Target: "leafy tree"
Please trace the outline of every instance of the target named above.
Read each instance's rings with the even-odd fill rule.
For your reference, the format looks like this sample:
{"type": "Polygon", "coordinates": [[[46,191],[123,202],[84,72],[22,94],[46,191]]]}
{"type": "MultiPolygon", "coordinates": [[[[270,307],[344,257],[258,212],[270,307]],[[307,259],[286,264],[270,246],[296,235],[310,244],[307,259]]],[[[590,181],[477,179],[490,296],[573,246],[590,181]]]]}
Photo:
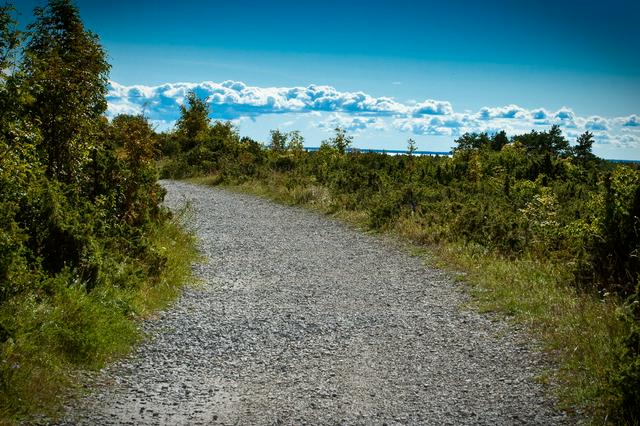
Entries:
{"type": "Polygon", "coordinates": [[[17,23],[12,14],[15,10],[14,6],[8,5],[0,6],[0,81],[5,81],[7,77],[7,73],[15,66],[16,56],[16,49],[21,45],[21,34],[17,29],[17,23]]]}
{"type": "MultiPolygon", "coordinates": [[[[40,141],[39,134],[24,116],[24,99],[18,90],[18,79],[15,72],[15,66],[18,59],[22,37],[17,28],[17,23],[13,16],[14,8],[8,5],[0,7],[0,303],[32,279],[27,274],[27,264],[24,258],[25,250],[24,243],[28,238],[28,233],[17,218],[22,205],[29,199],[31,184],[40,178],[42,173],[39,160],[36,154],[36,144],[40,141]]],[[[3,331],[0,326],[0,342],[3,331]]]]}
{"type": "Polygon", "coordinates": [[[136,170],[150,165],[154,158],[157,150],[157,139],[155,133],[144,116],[140,115],[126,115],[122,114],[115,117],[112,122],[113,134],[119,146],[122,146],[126,155],[125,159],[131,169],[136,170]]]}
{"type": "Polygon", "coordinates": [[[485,146],[489,145],[491,141],[487,133],[465,133],[454,142],[458,145],[453,151],[476,149],[480,149],[485,146]]]}
{"type": "Polygon", "coordinates": [[[287,136],[288,141],[287,148],[288,150],[296,152],[300,152],[304,150],[304,138],[299,131],[295,130],[288,133],[287,136]]]}
{"type": "Polygon", "coordinates": [[[43,139],[39,148],[45,160],[47,177],[69,182],[77,181],[81,169],[88,159],[91,148],[91,136],[95,129],[94,124],[106,109],[107,105],[106,99],[109,65],[106,61],[106,56],[97,36],[84,28],[77,9],[70,0],[50,0],[46,7],[39,7],[34,10],[36,21],[28,26],[26,47],[22,64],[26,87],[33,99],[29,107],[31,117],[38,123],[43,139]]]}
{"type": "Polygon", "coordinates": [[[548,132],[541,132],[533,131],[527,134],[517,136],[514,139],[518,140],[526,149],[531,154],[557,156],[563,156],[568,154],[570,150],[569,143],[567,140],[562,134],[561,128],[557,125],[553,125],[548,132]]]}
{"type": "Polygon", "coordinates": [[[352,136],[347,135],[346,130],[340,127],[335,127],[335,136],[326,141],[327,144],[337,150],[340,154],[344,154],[351,145],[353,140],[352,136]]]}
{"type": "Polygon", "coordinates": [[[585,163],[596,158],[594,154],[592,154],[592,148],[594,141],[593,134],[587,131],[578,137],[577,141],[577,145],[573,149],[574,155],[577,161],[581,163],[585,163]]]}
{"type": "Polygon", "coordinates": [[[562,131],[558,125],[553,125],[548,133],[550,149],[552,153],[561,156],[566,155],[569,151],[570,146],[568,140],[562,135],[562,131]]]}
{"type": "Polygon", "coordinates": [[[411,138],[409,138],[407,144],[407,149],[408,155],[412,156],[417,150],[417,146],[415,140],[411,138]]]}
{"type": "Polygon", "coordinates": [[[155,183],[157,177],[153,163],[157,150],[157,137],[146,118],[141,115],[119,115],[112,120],[113,136],[123,148],[124,158],[128,174],[125,187],[123,212],[126,220],[130,223],[139,225],[149,220],[148,213],[157,213],[157,205],[162,199],[161,192],[155,183]]]}
{"type": "Polygon", "coordinates": [[[270,131],[271,138],[269,147],[272,151],[277,152],[281,152],[286,150],[287,144],[287,134],[276,129],[270,131]]]}
{"type": "Polygon", "coordinates": [[[180,106],[181,117],[176,124],[178,134],[184,138],[182,147],[183,151],[187,151],[196,145],[196,138],[200,135],[206,133],[210,125],[209,111],[209,106],[205,100],[198,97],[194,91],[189,91],[186,96],[186,103],[180,106]]]}
{"type": "Polygon", "coordinates": [[[503,129],[502,131],[495,133],[491,139],[491,149],[495,151],[500,151],[503,147],[509,143],[509,140],[505,131],[503,129]]]}
{"type": "Polygon", "coordinates": [[[0,7],[0,126],[5,136],[10,137],[8,133],[14,132],[16,121],[25,122],[22,118],[18,120],[23,108],[24,98],[17,89],[19,81],[16,75],[16,66],[23,37],[21,32],[17,30],[18,22],[13,18],[14,7],[7,5],[0,7]]]}

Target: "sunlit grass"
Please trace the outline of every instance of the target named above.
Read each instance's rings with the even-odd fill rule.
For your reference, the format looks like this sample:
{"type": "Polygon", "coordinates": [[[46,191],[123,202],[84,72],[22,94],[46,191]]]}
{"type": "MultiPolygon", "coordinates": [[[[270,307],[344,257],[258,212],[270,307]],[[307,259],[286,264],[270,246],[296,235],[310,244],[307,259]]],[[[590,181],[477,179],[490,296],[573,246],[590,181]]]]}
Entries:
{"type": "Polygon", "coordinates": [[[558,394],[561,408],[569,411],[584,410],[598,417],[605,418],[610,407],[615,404],[609,391],[609,370],[616,360],[616,340],[626,333],[616,314],[616,308],[620,302],[612,297],[600,299],[592,295],[580,293],[567,284],[571,279],[563,265],[526,259],[515,260],[499,258],[477,247],[452,243],[439,245],[435,250],[437,258],[449,268],[466,272],[465,282],[469,283],[475,306],[480,310],[502,313],[512,321],[525,325],[540,342],[556,368],[543,380],[552,382],[558,394]]]}
{"type": "MultiPolygon", "coordinates": [[[[142,338],[136,321],[164,307],[179,294],[181,287],[191,279],[190,265],[197,256],[193,236],[187,233],[174,221],[168,221],[158,226],[149,236],[150,245],[167,258],[159,278],[141,281],[131,276],[132,282],[130,286],[102,284],[89,291],[80,283],[75,283],[71,273],[60,274],[46,283],[46,291],[21,295],[3,303],[0,309],[0,320],[5,327],[10,326],[14,337],[1,344],[0,385],[0,424],[10,424],[25,420],[34,413],[55,416],[62,402],[74,388],[78,370],[97,370],[106,363],[127,353],[133,345],[142,338]]],[[[141,265],[122,265],[121,276],[141,265]]]]}
{"type": "MultiPolygon", "coordinates": [[[[550,385],[550,389],[558,398],[560,408],[569,412],[586,413],[596,424],[607,420],[611,410],[619,403],[611,390],[610,369],[615,362],[618,340],[626,331],[616,315],[616,309],[621,303],[611,296],[602,299],[593,294],[580,293],[571,284],[572,278],[566,266],[557,262],[528,259],[508,259],[500,257],[482,246],[449,241],[444,238],[449,232],[442,224],[428,225],[411,216],[402,216],[384,231],[411,243],[411,253],[422,257],[428,263],[449,270],[453,276],[467,284],[472,297],[471,308],[484,312],[500,313],[509,321],[525,326],[528,333],[539,343],[538,347],[547,354],[551,367],[538,378],[540,382],[550,385]]],[[[368,229],[369,211],[345,209],[338,200],[332,199],[328,189],[317,185],[290,185],[284,176],[275,173],[264,179],[248,180],[238,184],[224,183],[225,188],[268,198],[280,203],[303,206],[332,215],[362,229],[368,229]]],[[[207,184],[221,183],[215,176],[191,181],[207,184]]]]}

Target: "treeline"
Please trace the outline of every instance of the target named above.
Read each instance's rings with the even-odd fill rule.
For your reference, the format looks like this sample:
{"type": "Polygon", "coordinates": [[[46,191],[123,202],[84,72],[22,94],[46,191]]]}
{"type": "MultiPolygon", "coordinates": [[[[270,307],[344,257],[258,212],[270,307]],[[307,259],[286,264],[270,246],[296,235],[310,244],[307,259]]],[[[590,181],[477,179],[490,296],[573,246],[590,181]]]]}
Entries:
{"type": "Polygon", "coordinates": [[[109,63],[96,35],[84,28],[77,8],[68,0],[50,0],[46,7],[34,9],[35,21],[20,33],[12,6],[0,7],[0,421],[53,407],[70,369],[96,366],[124,351],[139,337],[134,319],[174,295],[173,284],[187,273],[191,240],[169,221],[170,214],[160,206],[165,191],[156,183],[157,136],[143,116],[119,116],[110,123],[105,117],[109,63]],[[182,253],[182,260],[171,253],[182,253]]]}
{"type": "MultiPolygon", "coordinates": [[[[563,136],[559,127],[508,137],[504,131],[493,134],[466,134],[457,139],[452,157],[439,157],[350,152],[351,138],[341,128],[315,152],[305,152],[301,133],[272,131],[268,147],[238,134],[230,123],[209,122],[207,104],[192,93],[188,97],[175,131],[161,135],[162,175],[171,179],[208,175],[213,183],[240,184],[270,184],[270,193],[289,203],[319,205],[326,211],[350,211],[364,219],[370,228],[379,230],[394,229],[420,243],[459,243],[491,254],[494,258],[532,261],[561,266],[571,281],[563,284],[591,297],[617,301],[622,338],[612,336],[606,350],[612,352],[611,365],[604,366],[598,396],[613,413],[609,418],[640,420],[640,312],[638,290],[640,267],[640,173],[635,165],[612,165],[592,154],[593,134],[583,133],[573,145],[563,136]]],[[[415,143],[409,140],[409,152],[415,151],[415,143]]]]}
{"type": "Polygon", "coordinates": [[[493,134],[466,134],[458,138],[451,157],[399,155],[395,156],[349,150],[353,139],[338,127],[334,137],[324,141],[317,152],[305,152],[300,132],[272,131],[270,143],[266,146],[246,137],[240,137],[230,122],[209,123],[207,103],[190,93],[174,132],[159,135],[164,158],[161,173],[164,177],[179,178],[213,174],[221,182],[238,183],[244,180],[279,173],[290,183],[300,187],[320,185],[328,189],[333,200],[343,206],[368,212],[370,227],[378,229],[388,228],[401,219],[412,218],[424,231],[421,239],[427,242],[458,239],[479,244],[505,257],[531,256],[571,261],[577,287],[630,296],[636,291],[640,271],[638,218],[640,214],[640,174],[636,166],[612,164],[592,155],[593,135],[585,131],[572,147],[557,125],[544,132],[534,131],[509,138],[504,131],[493,134]]]}

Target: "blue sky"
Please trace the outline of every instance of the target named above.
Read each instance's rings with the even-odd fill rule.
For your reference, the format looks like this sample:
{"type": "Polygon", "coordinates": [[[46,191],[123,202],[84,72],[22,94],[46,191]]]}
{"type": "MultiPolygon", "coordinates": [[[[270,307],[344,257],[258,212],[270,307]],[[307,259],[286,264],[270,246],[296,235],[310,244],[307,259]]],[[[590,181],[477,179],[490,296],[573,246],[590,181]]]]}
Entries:
{"type": "MultiPolygon", "coordinates": [[[[404,147],[411,136],[422,150],[447,150],[463,131],[491,131],[503,128],[512,134],[560,124],[569,139],[588,129],[596,135],[595,153],[607,158],[640,159],[640,25],[640,2],[627,0],[564,2],[541,0],[534,2],[506,1],[289,1],[120,1],[101,2],[77,0],[85,25],[99,35],[113,66],[111,74],[110,114],[143,110],[161,128],[171,127],[186,90],[194,88],[210,100],[214,118],[234,120],[241,133],[265,141],[270,129],[301,130],[311,147],[329,136],[334,125],[345,126],[354,137],[356,146],[395,149],[404,147]]],[[[44,2],[33,0],[22,0],[16,5],[28,23],[33,7],[44,2]]]]}

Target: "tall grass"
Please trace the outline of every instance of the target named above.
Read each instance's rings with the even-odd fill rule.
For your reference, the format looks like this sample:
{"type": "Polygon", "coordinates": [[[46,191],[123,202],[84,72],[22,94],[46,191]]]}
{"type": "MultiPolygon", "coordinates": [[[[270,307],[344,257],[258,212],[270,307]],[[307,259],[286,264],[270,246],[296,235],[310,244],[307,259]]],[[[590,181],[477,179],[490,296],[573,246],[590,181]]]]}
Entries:
{"type": "MultiPolygon", "coordinates": [[[[479,244],[448,241],[437,236],[447,233],[435,228],[442,225],[434,224],[430,227],[410,216],[404,216],[381,230],[411,243],[426,262],[446,269],[467,284],[472,298],[472,307],[480,311],[498,313],[508,320],[523,326],[538,343],[553,367],[543,373],[538,379],[557,395],[560,408],[568,412],[587,414],[595,424],[618,418],[621,401],[611,386],[612,369],[617,359],[620,340],[628,331],[624,323],[619,320],[617,313],[621,302],[616,296],[608,295],[598,298],[578,290],[573,286],[571,272],[561,263],[531,258],[505,258],[479,244]]],[[[329,214],[362,229],[372,230],[369,211],[347,207],[331,196],[328,188],[315,184],[287,184],[286,176],[275,173],[260,179],[244,180],[240,183],[223,183],[227,189],[265,197],[280,203],[302,206],[329,214]]],[[[194,182],[204,184],[218,184],[221,180],[216,176],[190,179],[194,182]]]]}
{"type": "Polygon", "coordinates": [[[228,122],[203,127],[197,139],[185,136],[184,128],[165,135],[162,146],[168,160],[161,174],[166,177],[181,178],[212,174],[208,182],[264,196],[281,203],[298,204],[334,215],[367,230],[392,233],[428,248],[444,265],[464,272],[480,309],[496,311],[528,327],[558,366],[547,380],[558,385],[561,405],[591,414],[597,419],[622,422],[640,422],[640,256],[640,172],[637,165],[613,165],[592,155],[593,134],[583,133],[572,147],[557,125],[544,132],[533,131],[508,138],[505,132],[461,135],[450,157],[437,157],[345,152],[352,139],[340,128],[314,152],[303,151],[299,132],[274,132],[268,149],[250,138],[240,136],[228,122]]]}
{"type": "Polygon", "coordinates": [[[448,268],[466,272],[465,282],[469,283],[475,306],[482,311],[499,312],[516,323],[524,325],[541,342],[542,347],[556,367],[539,379],[552,384],[559,397],[560,408],[570,412],[575,411],[587,412],[599,419],[607,419],[619,404],[610,388],[611,369],[617,359],[617,341],[626,334],[626,329],[616,314],[620,301],[614,296],[598,298],[580,292],[566,284],[572,279],[563,265],[531,259],[504,259],[489,253],[480,246],[448,243],[435,248],[436,257],[448,268]]]}
{"type": "Polygon", "coordinates": [[[0,323],[6,328],[10,328],[14,337],[1,344],[0,385],[0,423],[8,424],[27,419],[34,413],[55,415],[62,402],[73,388],[78,369],[97,370],[112,360],[127,353],[133,345],[143,337],[137,325],[138,320],[147,317],[155,310],[162,308],[178,294],[182,285],[190,279],[190,266],[196,255],[193,237],[184,231],[176,221],[166,221],[157,226],[148,237],[151,247],[161,253],[166,260],[158,278],[140,279],[138,271],[146,266],[133,263],[119,265],[110,282],[105,282],[89,291],[81,282],[74,282],[74,275],[69,272],[59,274],[44,285],[42,291],[26,293],[12,299],[0,306],[0,323]]]}

